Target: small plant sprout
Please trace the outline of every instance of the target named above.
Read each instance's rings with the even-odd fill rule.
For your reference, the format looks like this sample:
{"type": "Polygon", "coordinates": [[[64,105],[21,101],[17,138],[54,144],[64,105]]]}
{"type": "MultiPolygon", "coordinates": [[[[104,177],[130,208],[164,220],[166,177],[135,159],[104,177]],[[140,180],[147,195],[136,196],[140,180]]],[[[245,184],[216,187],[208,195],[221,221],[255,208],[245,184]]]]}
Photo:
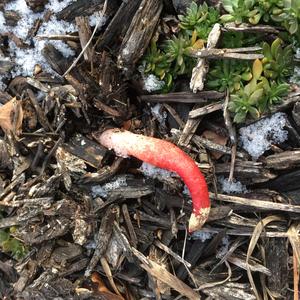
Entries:
{"type": "Polygon", "coordinates": [[[262,61],[263,65],[264,76],[271,79],[275,80],[281,83],[285,81],[287,77],[291,76],[293,71],[293,54],[292,45],[289,45],[284,48],[282,47],[283,41],[278,38],[273,41],[274,42],[270,45],[264,41],[263,46],[263,51],[264,57],[262,61]]]}
{"type": "Polygon", "coordinates": [[[262,73],[262,62],[258,59],[254,61],[252,71],[252,80],[242,89],[236,94],[231,95],[231,100],[229,104],[229,110],[235,113],[234,122],[239,123],[244,122],[246,118],[248,113],[254,118],[258,118],[260,114],[257,108],[258,103],[261,97],[263,96],[264,92],[263,86],[261,82],[258,83],[258,79],[259,79],[262,73]]]}
{"type": "Polygon", "coordinates": [[[108,129],[100,135],[95,134],[94,137],[104,146],[115,151],[118,156],[134,156],[142,161],[163,169],[175,172],[181,177],[188,188],[192,197],[193,207],[193,211],[190,218],[188,228],[190,232],[200,229],[207,219],[210,209],[210,203],[207,185],[204,177],[192,158],[172,143],[159,139],[136,134],[126,131],[118,129],[108,129]]]}

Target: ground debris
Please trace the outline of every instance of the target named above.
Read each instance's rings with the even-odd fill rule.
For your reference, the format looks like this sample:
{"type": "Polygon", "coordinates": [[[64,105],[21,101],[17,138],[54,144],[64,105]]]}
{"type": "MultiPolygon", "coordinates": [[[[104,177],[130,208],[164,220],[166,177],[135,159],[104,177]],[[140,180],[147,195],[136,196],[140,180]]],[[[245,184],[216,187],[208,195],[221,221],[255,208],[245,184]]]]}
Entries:
{"type": "MultiPolygon", "coordinates": [[[[243,124],[235,124],[230,106],[230,88],[240,87],[240,73],[234,79],[234,87],[216,90],[208,89],[209,71],[221,61],[250,61],[263,59],[261,41],[271,41],[285,29],[278,26],[214,22],[208,37],[198,39],[195,32],[178,17],[194,1],[148,0],[2,0],[0,4],[0,299],[83,299],[124,300],[153,299],[252,299],[297,298],[296,294],[299,277],[300,154],[300,92],[296,83],[292,83],[282,102],[274,103],[267,112],[258,111],[257,119],[246,119],[243,124]],[[212,207],[206,223],[201,229],[191,234],[187,230],[188,218],[192,212],[191,193],[177,174],[130,157],[123,157],[98,143],[104,130],[115,128],[162,139],[177,145],[194,160],[206,179],[212,207]],[[228,33],[230,42],[239,42],[247,35],[246,45],[221,48],[228,33]],[[188,48],[182,42],[181,29],[187,26],[188,48]],[[170,41],[167,60],[163,56],[165,39],[170,41]],[[187,52],[190,58],[186,64],[182,61],[187,52]],[[172,63],[176,64],[176,72],[170,72],[172,63]],[[151,82],[145,90],[146,79],[151,82]]],[[[221,1],[209,0],[208,7],[222,7],[221,1]]],[[[227,70],[220,82],[226,81],[227,70]]],[[[212,13],[206,10],[203,19],[212,13]]],[[[295,61],[299,60],[299,49],[295,61]]]]}

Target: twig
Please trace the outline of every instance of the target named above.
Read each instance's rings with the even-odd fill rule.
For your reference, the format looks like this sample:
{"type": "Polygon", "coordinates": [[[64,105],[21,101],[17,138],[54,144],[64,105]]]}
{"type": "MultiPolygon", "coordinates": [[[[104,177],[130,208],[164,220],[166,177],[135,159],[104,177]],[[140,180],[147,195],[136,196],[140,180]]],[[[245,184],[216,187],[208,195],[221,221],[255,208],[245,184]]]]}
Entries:
{"type": "Polygon", "coordinates": [[[229,182],[232,182],[233,178],[235,163],[237,151],[237,140],[236,131],[234,127],[233,126],[230,115],[228,109],[229,100],[230,98],[229,89],[227,89],[226,94],[223,111],[223,113],[225,124],[228,130],[230,139],[232,145],[231,152],[231,163],[229,175],[229,182]]]}
{"type": "MultiPolygon", "coordinates": [[[[67,70],[63,75],[64,78],[72,69],[73,69],[84,53],[89,46],[93,39],[96,33],[101,22],[101,21],[100,17],[97,22],[93,32],[90,38],[87,43],[78,56],[67,70]]],[[[102,12],[103,12],[103,16],[105,14],[107,7],[107,1],[109,0],[105,0],[102,12]]]]}

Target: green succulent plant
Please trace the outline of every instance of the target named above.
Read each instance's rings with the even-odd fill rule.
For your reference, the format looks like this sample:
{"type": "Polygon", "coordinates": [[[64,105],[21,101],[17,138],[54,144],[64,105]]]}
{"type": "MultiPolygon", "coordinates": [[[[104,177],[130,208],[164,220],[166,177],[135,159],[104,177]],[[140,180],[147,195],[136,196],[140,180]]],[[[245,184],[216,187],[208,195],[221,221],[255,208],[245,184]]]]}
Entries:
{"type": "Polygon", "coordinates": [[[190,40],[184,35],[183,34],[179,34],[177,38],[177,36],[173,36],[173,38],[166,41],[164,47],[163,47],[165,54],[166,55],[168,64],[173,64],[173,71],[179,75],[185,74],[185,73],[189,71],[190,63],[191,60],[195,61],[194,60],[188,56],[187,57],[189,50],[190,44],[190,40]]]}
{"type": "Polygon", "coordinates": [[[199,6],[193,1],[190,6],[187,10],[185,15],[179,15],[178,17],[180,21],[179,26],[183,30],[191,35],[196,30],[198,37],[202,39],[206,39],[213,25],[219,21],[219,11],[216,9],[207,5],[206,2],[199,6]]]}
{"type": "Polygon", "coordinates": [[[262,70],[262,62],[258,59],[254,61],[252,69],[252,78],[250,82],[243,88],[239,90],[236,94],[232,94],[230,98],[229,107],[228,105],[229,110],[235,113],[234,122],[236,123],[240,123],[244,122],[249,113],[253,118],[258,118],[260,114],[259,110],[257,108],[258,104],[260,100],[264,94],[264,90],[262,82],[258,80],[261,78],[262,70]]]}
{"type": "Polygon", "coordinates": [[[144,72],[147,73],[152,73],[161,79],[165,79],[164,78],[166,74],[169,70],[169,65],[167,59],[166,54],[158,48],[155,40],[153,39],[150,44],[150,47],[148,48],[143,60],[144,68],[144,72]]]}
{"type": "Polygon", "coordinates": [[[207,81],[207,87],[211,88],[216,89],[221,92],[223,92],[228,89],[230,93],[234,92],[239,90],[243,83],[243,81],[248,81],[252,79],[252,74],[249,67],[247,63],[233,60],[222,60],[215,63],[211,68],[208,74],[207,81]]]}
{"type": "Polygon", "coordinates": [[[170,39],[166,40],[159,50],[155,40],[151,40],[151,44],[142,60],[143,72],[146,74],[153,74],[165,82],[165,85],[161,91],[166,92],[172,87],[173,81],[177,76],[185,74],[191,73],[192,69],[195,64],[196,60],[189,55],[190,51],[202,48],[204,44],[202,40],[198,39],[196,31],[194,31],[191,37],[186,32],[179,33],[178,36],[174,36],[170,39]]]}
{"type": "Polygon", "coordinates": [[[279,8],[273,10],[272,13],[271,17],[273,21],[281,23],[289,32],[290,34],[294,34],[298,32],[299,30],[299,25],[298,23],[300,19],[300,0],[283,0],[279,8]]]}
{"type": "Polygon", "coordinates": [[[263,46],[263,51],[264,57],[262,61],[263,65],[263,69],[264,75],[267,78],[278,81],[280,83],[286,81],[287,77],[291,76],[293,72],[293,52],[292,45],[289,45],[284,48],[282,46],[283,43],[281,39],[278,38],[270,45],[264,41],[263,46]]]}
{"type": "Polygon", "coordinates": [[[249,19],[250,23],[255,24],[259,22],[261,16],[260,15],[258,10],[253,8],[256,2],[255,0],[223,0],[222,3],[224,8],[228,13],[221,16],[220,18],[224,23],[229,22],[235,22],[236,24],[240,24],[244,21],[249,19]]]}
{"type": "Polygon", "coordinates": [[[248,115],[255,119],[268,110],[272,106],[281,102],[283,97],[287,95],[289,90],[289,84],[285,83],[279,83],[271,79],[267,79],[267,78],[263,76],[264,73],[262,61],[258,59],[254,61],[252,68],[252,78],[250,82],[246,85],[230,95],[229,110],[234,113],[234,123],[240,123],[244,122],[248,115]]]}
{"type": "Polygon", "coordinates": [[[264,89],[264,96],[259,100],[258,104],[258,108],[261,113],[263,113],[268,110],[268,108],[272,107],[274,105],[281,103],[284,96],[288,94],[290,88],[289,84],[285,83],[277,83],[274,81],[268,81],[265,77],[261,77],[261,83],[264,89]]]}

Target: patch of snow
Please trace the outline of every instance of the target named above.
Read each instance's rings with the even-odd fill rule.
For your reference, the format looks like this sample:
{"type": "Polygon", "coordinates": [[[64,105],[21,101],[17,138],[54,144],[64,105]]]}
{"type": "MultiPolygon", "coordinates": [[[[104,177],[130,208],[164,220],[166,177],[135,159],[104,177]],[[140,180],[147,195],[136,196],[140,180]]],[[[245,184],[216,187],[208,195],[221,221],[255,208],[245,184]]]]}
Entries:
{"type": "Polygon", "coordinates": [[[228,178],[220,177],[219,176],[218,180],[221,185],[221,187],[222,191],[228,194],[235,193],[243,193],[247,192],[247,188],[240,182],[235,180],[231,181],[228,180],[228,178]]]}
{"type": "Polygon", "coordinates": [[[0,32],[2,32],[6,31],[6,27],[5,23],[6,25],[6,19],[5,21],[4,15],[2,11],[0,11],[0,32]]]}
{"type": "Polygon", "coordinates": [[[145,90],[149,92],[149,93],[152,92],[160,90],[164,87],[165,83],[165,82],[158,79],[155,75],[151,74],[147,75],[144,75],[143,78],[144,86],[145,90]]]}
{"type": "Polygon", "coordinates": [[[55,13],[59,12],[65,8],[66,7],[73,2],[75,1],[73,0],[62,0],[64,1],[58,0],[51,0],[45,7],[45,9],[48,9],[54,12],[55,13]]]}
{"type": "Polygon", "coordinates": [[[6,10],[13,10],[17,12],[22,15],[28,15],[32,13],[32,12],[28,6],[27,5],[25,0],[14,0],[16,1],[12,1],[6,4],[4,8],[6,10]]]}
{"type": "Polygon", "coordinates": [[[167,114],[165,110],[164,112],[162,105],[158,103],[159,104],[157,104],[153,107],[151,107],[151,111],[153,116],[157,119],[160,124],[164,126],[165,124],[165,120],[166,122],[167,114]]]}
{"type": "Polygon", "coordinates": [[[253,159],[259,158],[263,153],[269,149],[273,143],[281,143],[288,139],[288,132],[284,128],[286,121],[284,113],[277,113],[272,116],[258,121],[248,126],[244,127],[239,130],[240,137],[240,141],[243,148],[251,155],[253,159]]]}
{"type": "Polygon", "coordinates": [[[92,196],[95,198],[99,196],[105,198],[108,196],[109,192],[121,187],[126,187],[127,185],[126,177],[125,176],[121,176],[119,177],[113,181],[105,184],[103,185],[95,185],[91,187],[92,196]]]}
{"type": "MultiPolygon", "coordinates": [[[[24,49],[17,47],[14,42],[10,41],[9,44],[11,57],[13,57],[16,63],[16,68],[10,73],[14,76],[20,75],[25,76],[30,76],[33,72],[36,64],[40,64],[43,70],[52,74],[55,73],[50,67],[41,52],[47,43],[51,44],[61,52],[66,57],[73,56],[75,53],[69,46],[62,41],[56,40],[51,40],[49,41],[36,39],[30,40],[27,39],[28,33],[36,20],[43,17],[43,13],[35,13],[31,11],[24,0],[16,0],[9,3],[5,6],[5,10],[16,10],[20,15],[20,19],[16,26],[2,26],[4,17],[2,12],[0,16],[0,33],[3,32],[8,31],[12,32],[26,43],[32,46],[24,49]]],[[[62,20],[57,20],[55,16],[52,16],[48,22],[43,22],[37,33],[39,35],[64,34],[76,31],[76,28],[74,24],[66,22],[62,20]]],[[[54,0],[50,0],[45,8],[57,12],[67,6],[67,5],[74,0],[66,0],[62,1],[54,0]]]]}
{"type": "Polygon", "coordinates": [[[74,24],[72,23],[67,22],[63,20],[57,20],[55,16],[51,16],[51,17],[47,23],[43,23],[38,32],[38,35],[49,35],[56,34],[60,35],[65,34],[68,32],[72,32],[76,31],[76,28],[74,24]]]}
{"type": "Polygon", "coordinates": [[[163,169],[159,168],[147,163],[143,162],[143,163],[139,169],[145,176],[156,179],[164,178],[177,177],[176,173],[163,169]]]}
{"type": "Polygon", "coordinates": [[[105,26],[105,24],[107,20],[107,16],[103,15],[103,13],[101,12],[97,12],[93,13],[93,14],[89,16],[89,23],[91,27],[97,26],[96,25],[99,21],[98,29],[102,27],[104,24],[105,26]]]}
{"type": "Polygon", "coordinates": [[[210,232],[206,232],[202,230],[198,230],[198,231],[193,232],[191,237],[194,239],[198,240],[202,240],[200,241],[205,242],[207,240],[212,239],[214,234],[210,232]]]}

